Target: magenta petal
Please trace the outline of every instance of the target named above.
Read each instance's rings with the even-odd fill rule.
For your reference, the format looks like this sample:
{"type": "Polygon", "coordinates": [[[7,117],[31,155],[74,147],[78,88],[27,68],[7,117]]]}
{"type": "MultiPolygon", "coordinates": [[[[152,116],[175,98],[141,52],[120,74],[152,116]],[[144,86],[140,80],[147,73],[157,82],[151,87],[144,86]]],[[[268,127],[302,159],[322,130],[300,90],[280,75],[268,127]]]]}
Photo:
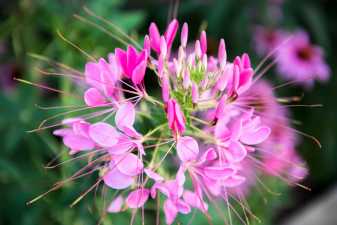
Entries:
{"type": "Polygon", "coordinates": [[[229,167],[213,166],[207,166],[209,167],[204,167],[203,170],[204,174],[211,179],[217,180],[218,179],[224,179],[232,175],[235,171],[234,169],[229,167]]]}
{"type": "Polygon", "coordinates": [[[177,20],[175,19],[173,20],[172,20],[168,26],[166,31],[164,35],[167,43],[168,49],[169,49],[173,42],[176,35],[176,33],[178,29],[179,24],[177,20]]]}
{"type": "Polygon", "coordinates": [[[127,50],[127,67],[130,75],[131,75],[133,70],[135,67],[137,63],[138,53],[136,49],[131,45],[128,45],[127,50]]]}
{"type": "Polygon", "coordinates": [[[247,53],[244,53],[242,56],[242,60],[243,68],[248,69],[246,68],[251,68],[251,64],[249,56],[247,53]]]}
{"type": "Polygon", "coordinates": [[[127,64],[127,56],[125,51],[119,48],[116,48],[115,51],[115,55],[118,62],[122,69],[124,74],[127,78],[131,78],[131,74],[129,74],[127,64]]]}
{"type": "Polygon", "coordinates": [[[150,192],[148,189],[142,188],[140,188],[134,191],[129,194],[126,200],[126,202],[129,208],[139,208],[143,206],[148,199],[150,192]]]}
{"type": "Polygon", "coordinates": [[[86,105],[91,106],[98,106],[103,104],[106,103],[105,98],[96,88],[89,88],[84,94],[84,98],[86,105]]]}
{"type": "Polygon", "coordinates": [[[89,131],[89,136],[99,145],[103,147],[110,147],[114,146],[117,142],[118,140],[119,134],[114,127],[113,127],[109,124],[103,122],[99,122],[90,126],[89,131]]]}
{"type": "Polygon", "coordinates": [[[115,120],[116,125],[119,129],[123,131],[123,128],[126,127],[132,127],[134,123],[135,119],[135,110],[133,104],[129,102],[122,104],[118,109],[116,113],[115,120]]]}
{"type": "Polygon", "coordinates": [[[114,199],[110,204],[107,209],[107,212],[112,213],[116,213],[120,212],[122,208],[123,202],[124,201],[122,196],[120,195],[114,199]]]}
{"type": "Polygon", "coordinates": [[[167,225],[171,225],[174,221],[177,215],[178,211],[174,203],[169,199],[166,199],[164,203],[163,208],[165,216],[166,223],[167,225]]]}
{"type": "Polygon", "coordinates": [[[241,135],[240,140],[245,144],[250,145],[254,145],[259,144],[266,140],[269,136],[271,132],[271,129],[268,127],[261,127],[256,130],[251,132],[246,132],[241,135]]]}
{"type": "Polygon", "coordinates": [[[124,174],[130,176],[135,176],[142,172],[143,167],[143,163],[142,162],[136,155],[131,153],[128,153],[124,155],[120,155],[116,156],[114,161],[119,171],[124,174]]]}
{"type": "MultiPolygon", "coordinates": [[[[95,143],[91,140],[85,137],[77,135],[68,135],[63,138],[63,143],[68,147],[71,149],[76,151],[89,150],[93,149],[95,147],[95,143]]],[[[74,151],[73,153],[75,153],[74,151]]]]}
{"type": "Polygon", "coordinates": [[[151,23],[149,29],[149,33],[151,44],[152,49],[158,53],[160,53],[160,34],[157,27],[155,23],[151,23]]]}
{"type": "Polygon", "coordinates": [[[132,73],[132,80],[133,84],[137,85],[141,83],[143,80],[145,75],[147,64],[148,63],[144,60],[145,61],[140,62],[134,69],[132,73]]]}
{"type": "Polygon", "coordinates": [[[113,169],[104,174],[103,179],[104,183],[108,186],[114,189],[124,189],[130,186],[134,181],[133,177],[131,176],[126,175],[120,172],[115,168],[116,169],[113,169]]]}
{"type": "Polygon", "coordinates": [[[193,160],[197,158],[199,151],[199,147],[197,141],[191,137],[187,136],[186,136],[178,139],[177,144],[177,148],[176,146],[178,156],[180,159],[180,160],[184,162],[193,160]]]}

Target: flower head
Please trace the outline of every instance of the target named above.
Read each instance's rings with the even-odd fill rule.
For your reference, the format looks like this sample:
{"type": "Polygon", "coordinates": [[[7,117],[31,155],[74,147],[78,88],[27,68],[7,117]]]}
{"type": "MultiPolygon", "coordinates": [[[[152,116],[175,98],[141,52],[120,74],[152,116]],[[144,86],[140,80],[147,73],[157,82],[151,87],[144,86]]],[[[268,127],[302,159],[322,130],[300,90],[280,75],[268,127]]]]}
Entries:
{"type": "Polygon", "coordinates": [[[247,53],[234,57],[233,61],[228,59],[224,39],[219,40],[218,53],[216,57],[207,54],[207,32],[202,31],[198,40],[191,44],[192,48],[188,49],[188,25],[184,23],[181,33],[178,54],[171,56],[172,45],[179,29],[178,21],[173,19],[162,36],[154,22],[149,26],[149,35],[145,36],[143,49],[129,45],[126,50],[117,48],[106,60],[102,58],[95,62],[87,62],[84,73],[86,89],[83,94],[86,107],[82,109],[91,111],[80,118],[66,119],[62,124],[64,128],[54,131],[55,135],[60,136],[71,154],[87,151],[88,165],[77,173],[76,177],[81,176],[90,169],[88,174],[99,170],[98,184],[102,181],[110,190],[122,190],[112,201],[107,208],[107,212],[114,213],[131,208],[135,212],[160,195],[164,195],[165,201],[161,204],[167,224],[173,224],[178,213],[189,214],[192,208],[196,208],[208,216],[209,203],[215,202],[213,198],[222,199],[227,205],[231,193],[245,190],[255,183],[251,176],[263,172],[278,177],[280,172],[288,172],[289,177],[303,177],[307,172],[296,167],[280,165],[276,157],[267,157],[267,154],[284,156],[283,162],[289,159],[295,163],[303,163],[293,150],[287,151],[288,147],[294,150],[295,144],[287,139],[293,135],[282,128],[289,125],[285,113],[278,104],[272,90],[267,84],[254,80],[255,71],[247,53]],[[145,74],[150,70],[154,71],[150,80],[157,81],[162,93],[161,99],[149,95],[143,82],[145,74]],[[255,169],[257,162],[266,166],[259,170],[255,169]],[[278,116],[282,118],[276,125],[273,118],[278,116]],[[151,49],[156,53],[151,56],[151,49]]]}
{"type": "Polygon", "coordinates": [[[291,36],[289,41],[277,51],[277,55],[276,56],[278,60],[277,65],[278,72],[286,79],[291,80],[308,87],[312,86],[315,80],[321,81],[325,81],[329,78],[330,72],[329,68],[325,62],[323,57],[323,53],[322,49],[314,45],[310,42],[308,34],[303,31],[295,31],[291,36]]]}

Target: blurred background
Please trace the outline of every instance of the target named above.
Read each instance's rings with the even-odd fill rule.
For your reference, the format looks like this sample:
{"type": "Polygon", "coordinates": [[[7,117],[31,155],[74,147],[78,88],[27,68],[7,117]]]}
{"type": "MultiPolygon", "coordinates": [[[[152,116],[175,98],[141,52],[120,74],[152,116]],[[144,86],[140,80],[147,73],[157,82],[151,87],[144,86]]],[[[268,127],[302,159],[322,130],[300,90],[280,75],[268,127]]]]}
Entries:
{"type": "MultiPolygon", "coordinates": [[[[69,184],[32,205],[27,206],[26,202],[47,190],[58,180],[68,176],[78,168],[77,163],[67,165],[49,170],[43,166],[61,152],[62,148],[58,140],[51,135],[50,131],[31,133],[25,132],[37,127],[42,120],[58,112],[55,110],[43,110],[41,106],[61,105],[68,101],[67,96],[17,82],[13,78],[19,78],[50,86],[66,92],[71,88],[67,80],[57,77],[47,78],[36,68],[43,68],[48,61],[42,56],[64,63],[82,71],[86,58],[56,35],[58,31],[93,55],[104,56],[120,44],[105,33],[72,16],[77,13],[87,19],[88,15],[83,13],[83,6],[86,6],[98,15],[109,19],[130,35],[141,42],[150,22],[155,21],[163,31],[171,15],[176,14],[180,22],[188,21],[190,28],[190,37],[197,37],[202,29],[207,29],[209,50],[215,54],[219,37],[226,40],[230,59],[244,52],[250,53],[255,66],[263,59],[256,52],[254,45],[254,28],[258,25],[273,27],[291,31],[297,29],[303,29],[308,33],[312,42],[322,48],[325,54],[325,59],[331,70],[330,79],[324,83],[317,83],[310,89],[295,85],[289,85],[279,90],[279,96],[303,96],[302,104],[323,104],[322,108],[312,108],[300,107],[291,109],[292,117],[299,122],[297,128],[318,138],[323,145],[321,149],[310,140],[303,137],[298,147],[298,151],[308,164],[310,174],[302,183],[312,189],[310,191],[297,187],[288,188],[280,182],[271,184],[273,189],[282,192],[281,197],[265,193],[263,198],[259,195],[252,197],[251,207],[261,219],[263,225],[286,223],[289,218],[303,214],[303,208],[311,203],[318,205],[320,199],[330,193],[337,181],[337,143],[336,138],[337,92],[336,88],[337,58],[337,16],[336,12],[337,4],[336,0],[277,0],[203,0],[185,1],[154,0],[131,1],[125,0],[16,0],[7,1],[0,0],[0,141],[0,194],[2,202],[0,206],[0,225],[79,224],[96,224],[99,219],[98,214],[91,206],[96,199],[92,193],[73,209],[68,206],[89,185],[90,181],[82,180],[69,184]]],[[[273,67],[265,76],[276,85],[284,83],[273,67]]],[[[115,220],[113,215],[105,218],[102,224],[125,224],[129,215],[125,214],[125,219],[115,220]]],[[[336,214],[331,215],[337,221],[336,214]]],[[[64,153],[63,160],[68,157],[64,153]]]]}

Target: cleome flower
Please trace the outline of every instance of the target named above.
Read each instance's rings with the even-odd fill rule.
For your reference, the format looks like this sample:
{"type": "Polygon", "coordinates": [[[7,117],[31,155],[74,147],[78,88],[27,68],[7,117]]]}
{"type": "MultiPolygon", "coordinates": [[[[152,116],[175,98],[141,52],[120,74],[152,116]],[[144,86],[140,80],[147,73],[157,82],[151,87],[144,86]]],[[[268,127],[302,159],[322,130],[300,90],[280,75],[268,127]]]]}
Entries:
{"type": "Polygon", "coordinates": [[[179,30],[179,22],[173,19],[162,36],[155,23],[151,23],[148,34],[144,40],[144,47],[128,45],[126,49],[117,48],[105,59],[89,62],[85,65],[84,74],[85,90],[82,94],[86,108],[90,113],[74,118],[67,118],[60,125],[65,127],[54,131],[54,135],[61,137],[65,146],[70,149],[70,155],[88,156],[88,165],[74,176],[84,175],[88,171],[98,171],[98,181],[94,186],[102,182],[112,192],[116,193],[110,204],[105,207],[108,213],[121,213],[129,208],[133,211],[132,222],[138,209],[153,205],[153,199],[158,199],[158,208],[163,210],[166,224],[173,224],[179,214],[189,214],[196,208],[211,221],[208,210],[215,203],[221,200],[229,207],[230,195],[239,196],[254,184],[256,177],[263,173],[278,177],[286,173],[290,181],[295,183],[304,177],[306,171],[287,164],[290,159],[292,164],[303,163],[295,152],[295,142],[285,142],[295,135],[289,131],[289,123],[287,115],[279,104],[270,87],[257,79],[248,54],[235,57],[233,61],[228,60],[224,40],[220,39],[217,56],[210,56],[207,52],[207,32],[202,31],[198,40],[191,44],[192,49],[187,49],[188,37],[188,25],[184,22],[180,35],[180,44],[177,55],[171,54],[174,42],[179,30]],[[151,76],[151,81],[157,81],[162,93],[161,99],[148,94],[144,81],[144,76],[151,76]],[[273,118],[282,118],[276,126],[273,118]],[[164,196],[164,202],[159,201],[164,196]]]}

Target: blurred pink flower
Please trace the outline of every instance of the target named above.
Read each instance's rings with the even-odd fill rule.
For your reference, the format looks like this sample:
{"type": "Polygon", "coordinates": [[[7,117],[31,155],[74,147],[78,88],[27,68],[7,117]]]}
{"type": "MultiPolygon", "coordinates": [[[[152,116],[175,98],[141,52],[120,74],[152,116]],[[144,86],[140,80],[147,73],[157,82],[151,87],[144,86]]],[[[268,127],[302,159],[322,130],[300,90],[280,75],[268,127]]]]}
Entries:
{"type": "Polygon", "coordinates": [[[303,85],[307,87],[311,87],[314,83],[315,80],[324,81],[328,81],[330,74],[330,70],[328,66],[325,62],[323,56],[323,50],[319,47],[314,45],[310,42],[309,37],[307,33],[303,31],[297,31],[292,33],[290,38],[288,42],[281,47],[277,52],[276,56],[277,60],[277,69],[281,76],[288,80],[290,80],[303,85]]]}

